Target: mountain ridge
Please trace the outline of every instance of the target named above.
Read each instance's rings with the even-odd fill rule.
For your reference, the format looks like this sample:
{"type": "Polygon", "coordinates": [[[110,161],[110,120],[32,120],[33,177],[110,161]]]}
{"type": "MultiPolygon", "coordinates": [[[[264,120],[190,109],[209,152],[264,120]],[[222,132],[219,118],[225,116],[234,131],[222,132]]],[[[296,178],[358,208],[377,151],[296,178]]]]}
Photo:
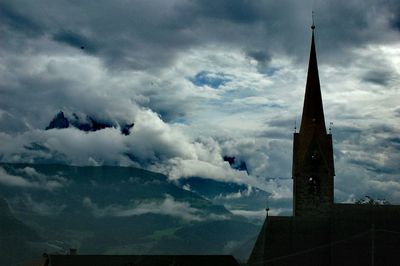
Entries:
{"type": "Polygon", "coordinates": [[[89,166],[70,166],[59,164],[12,164],[0,163],[0,167],[5,171],[0,171],[0,195],[10,203],[14,215],[20,220],[26,221],[28,226],[37,231],[45,243],[34,245],[39,255],[44,252],[59,252],[73,247],[78,249],[80,254],[224,254],[237,253],[244,260],[243,254],[250,253],[249,245],[243,248],[239,247],[257,234],[260,225],[242,217],[234,215],[222,205],[218,205],[196,193],[184,189],[171,182],[166,175],[132,167],[104,166],[95,167],[89,166]],[[22,180],[25,186],[5,185],[2,175],[22,180]]]}
{"type": "Polygon", "coordinates": [[[46,130],[55,129],[61,129],[66,128],[73,127],[85,132],[91,132],[101,130],[107,128],[120,128],[121,134],[126,135],[126,136],[130,134],[130,130],[134,127],[134,123],[123,123],[121,124],[113,122],[108,122],[103,119],[97,119],[91,116],[87,115],[79,115],[73,112],[72,115],[66,115],[63,111],[59,111],[53,118],[49,123],[49,125],[45,128],[46,130]]]}

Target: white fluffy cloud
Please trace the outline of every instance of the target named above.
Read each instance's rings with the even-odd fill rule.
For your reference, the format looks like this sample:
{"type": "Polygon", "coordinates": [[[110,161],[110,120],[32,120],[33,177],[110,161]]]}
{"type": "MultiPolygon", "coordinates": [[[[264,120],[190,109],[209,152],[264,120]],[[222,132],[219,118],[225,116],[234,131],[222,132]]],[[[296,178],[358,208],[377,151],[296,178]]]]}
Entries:
{"type": "Polygon", "coordinates": [[[266,215],[266,210],[249,211],[247,210],[230,210],[233,214],[239,216],[243,216],[249,219],[261,220],[261,221],[265,219],[266,215]]]}
{"type": "Polygon", "coordinates": [[[25,187],[36,187],[37,185],[30,182],[22,177],[18,176],[11,175],[6,172],[3,168],[0,168],[0,182],[4,185],[10,186],[25,187]]]}
{"type": "Polygon", "coordinates": [[[127,206],[111,205],[104,207],[100,207],[89,198],[85,197],[82,202],[84,206],[90,209],[94,215],[98,217],[111,216],[125,217],[142,215],[147,214],[157,214],[173,216],[188,221],[201,221],[209,219],[215,220],[228,219],[230,218],[226,216],[214,214],[205,214],[203,210],[193,208],[189,203],[177,201],[169,195],[166,195],[163,201],[147,202],[141,202],[137,203],[132,206],[127,206]]]}
{"type": "Polygon", "coordinates": [[[24,173],[29,177],[24,177],[7,173],[7,171],[2,167],[0,167],[0,184],[7,186],[16,187],[37,189],[54,190],[63,187],[68,184],[65,178],[58,176],[53,176],[49,177],[44,175],[37,172],[32,168],[28,167],[24,168],[19,172],[24,173]]]}

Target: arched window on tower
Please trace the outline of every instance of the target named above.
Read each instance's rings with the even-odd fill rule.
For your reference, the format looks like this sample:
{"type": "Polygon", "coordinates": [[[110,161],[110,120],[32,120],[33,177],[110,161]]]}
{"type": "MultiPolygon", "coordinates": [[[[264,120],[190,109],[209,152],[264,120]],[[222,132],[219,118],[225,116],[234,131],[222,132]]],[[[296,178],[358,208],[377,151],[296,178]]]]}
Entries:
{"type": "Polygon", "coordinates": [[[314,150],[311,156],[311,159],[312,163],[317,163],[319,161],[320,157],[318,151],[314,150]]]}
{"type": "Polygon", "coordinates": [[[314,176],[310,176],[308,179],[308,188],[310,195],[316,196],[320,194],[320,181],[318,177],[314,176]]]}

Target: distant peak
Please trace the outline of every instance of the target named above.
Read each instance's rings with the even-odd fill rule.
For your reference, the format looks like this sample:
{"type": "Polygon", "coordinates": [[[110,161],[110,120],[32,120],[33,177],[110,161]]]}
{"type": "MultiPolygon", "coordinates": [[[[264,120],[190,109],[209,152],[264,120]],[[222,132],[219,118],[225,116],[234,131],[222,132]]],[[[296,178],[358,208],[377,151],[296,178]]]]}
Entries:
{"type": "Polygon", "coordinates": [[[65,116],[63,112],[64,111],[59,111],[55,117],[54,117],[46,128],[46,130],[57,128],[57,129],[68,128],[69,126],[69,122],[67,118],[65,116]]]}
{"type": "Polygon", "coordinates": [[[78,115],[77,113],[67,114],[65,115],[63,111],[59,111],[50,122],[46,129],[46,130],[53,129],[62,129],[66,128],[73,127],[85,132],[92,132],[100,130],[107,128],[115,128],[120,127],[121,134],[126,136],[131,134],[131,130],[134,126],[134,123],[126,123],[120,124],[113,122],[96,118],[95,117],[83,114],[78,115]]]}

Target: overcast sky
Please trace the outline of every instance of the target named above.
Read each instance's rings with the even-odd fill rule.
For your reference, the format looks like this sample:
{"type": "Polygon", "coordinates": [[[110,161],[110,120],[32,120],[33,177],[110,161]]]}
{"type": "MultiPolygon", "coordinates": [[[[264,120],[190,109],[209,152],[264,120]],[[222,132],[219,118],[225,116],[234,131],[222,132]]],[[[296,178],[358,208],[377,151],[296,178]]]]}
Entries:
{"type": "Polygon", "coordinates": [[[60,162],[77,165],[132,165],[162,172],[175,179],[193,176],[244,183],[262,188],[272,193],[272,200],[290,202],[291,192],[292,135],[295,121],[300,122],[311,36],[311,10],[315,11],[317,53],[326,121],[334,123],[333,130],[336,175],[335,180],[335,197],[337,201],[350,201],[368,195],[400,204],[400,91],[398,86],[400,72],[400,2],[395,0],[377,1],[354,0],[308,1],[215,0],[69,1],[35,1],[1,0],[0,5],[0,159],[7,162],[60,162]],[[112,128],[86,133],[74,128],[58,130],[44,130],[59,111],[89,116],[118,125],[134,122],[135,126],[129,136],[122,135],[119,129],[112,128]],[[247,163],[248,173],[232,169],[222,158],[225,154],[247,163]]]}

